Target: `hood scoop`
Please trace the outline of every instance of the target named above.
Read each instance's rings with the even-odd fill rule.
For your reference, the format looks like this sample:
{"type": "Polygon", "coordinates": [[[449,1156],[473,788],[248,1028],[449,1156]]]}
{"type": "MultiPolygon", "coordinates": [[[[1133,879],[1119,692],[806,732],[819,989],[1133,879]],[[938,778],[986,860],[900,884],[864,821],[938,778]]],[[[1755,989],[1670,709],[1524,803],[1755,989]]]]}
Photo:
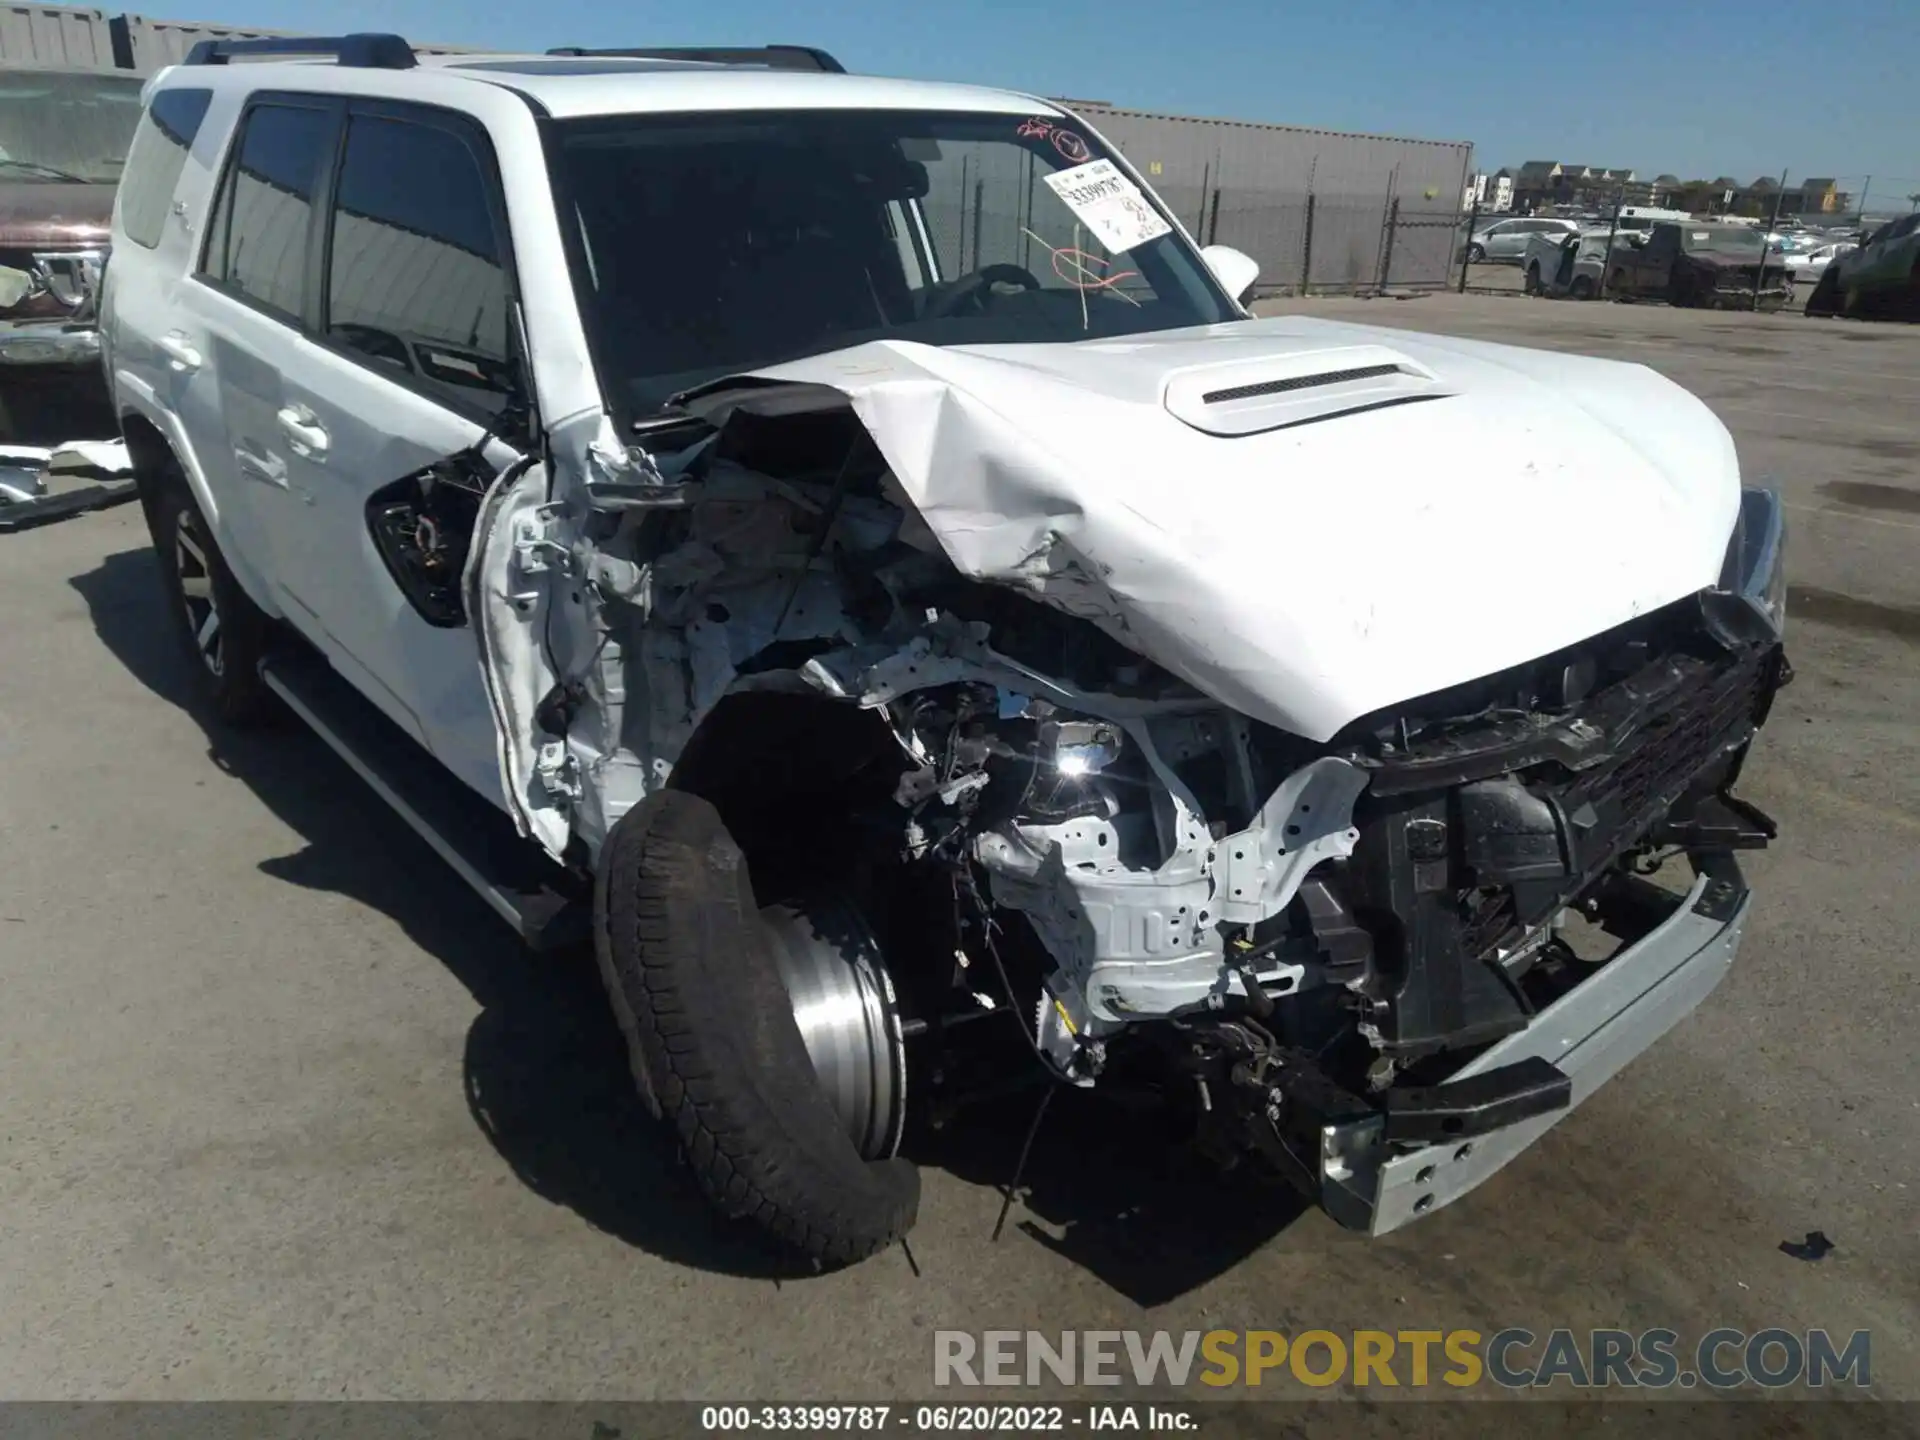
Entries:
{"type": "Polygon", "coordinates": [[[1170,373],[1165,380],[1163,402],[1170,413],[1193,428],[1222,437],[1246,436],[1395,403],[1439,397],[1452,393],[1431,370],[1385,346],[1366,345],[1191,367],[1170,373]]]}

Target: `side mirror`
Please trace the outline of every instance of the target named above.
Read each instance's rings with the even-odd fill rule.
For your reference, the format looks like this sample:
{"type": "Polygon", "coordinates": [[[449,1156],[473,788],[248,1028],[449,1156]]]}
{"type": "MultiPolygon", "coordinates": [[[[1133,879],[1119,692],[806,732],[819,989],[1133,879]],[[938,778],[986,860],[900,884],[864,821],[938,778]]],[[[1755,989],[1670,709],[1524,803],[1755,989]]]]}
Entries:
{"type": "Polygon", "coordinates": [[[1243,302],[1258,278],[1260,271],[1259,262],[1229,245],[1211,245],[1201,250],[1201,256],[1217,280],[1236,302],[1243,302]]]}

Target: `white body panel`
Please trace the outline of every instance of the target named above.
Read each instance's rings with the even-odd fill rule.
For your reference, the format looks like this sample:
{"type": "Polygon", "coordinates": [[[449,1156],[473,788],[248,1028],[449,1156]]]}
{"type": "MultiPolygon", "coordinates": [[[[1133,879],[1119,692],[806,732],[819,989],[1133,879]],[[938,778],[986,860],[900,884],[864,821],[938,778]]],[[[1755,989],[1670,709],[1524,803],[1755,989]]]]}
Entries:
{"type": "Polygon", "coordinates": [[[1645,367],[1290,317],[1079,344],[939,349],[884,341],[759,372],[767,377],[824,384],[847,394],[911,500],[961,573],[1025,589],[1059,608],[1083,615],[1228,706],[1312,739],[1325,739],[1365,713],[1540,657],[1715,583],[1741,493],[1731,437],[1703,403],[1645,367]],[[1291,376],[1313,352],[1382,346],[1438,379],[1440,394],[1233,437],[1205,433],[1169,412],[1167,391],[1202,367],[1222,367],[1226,386],[1245,385],[1263,362],[1291,376]]]}

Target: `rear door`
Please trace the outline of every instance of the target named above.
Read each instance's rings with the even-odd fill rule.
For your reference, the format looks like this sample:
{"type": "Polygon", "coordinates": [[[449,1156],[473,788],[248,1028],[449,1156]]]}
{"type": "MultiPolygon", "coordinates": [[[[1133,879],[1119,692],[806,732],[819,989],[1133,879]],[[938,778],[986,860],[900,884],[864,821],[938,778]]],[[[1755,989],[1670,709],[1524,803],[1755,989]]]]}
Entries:
{"type": "Polygon", "coordinates": [[[189,405],[182,413],[204,419],[219,454],[201,454],[202,468],[216,492],[225,531],[283,612],[288,602],[276,562],[288,530],[302,529],[302,516],[291,490],[294,439],[282,428],[283,372],[297,364],[309,300],[310,237],[316,192],[331,154],[341,108],[325,96],[258,96],[242,112],[208,219],[194,279],[182,292],[181,325],[156,342],[165,351],[178,387],[212,387],[204,406],[189,405]]]}
{"type": "Polygon", "coordinates": [[[282,404],[305,434],[291,461],[291,487],[305,513],[304,533],[287,532],[276,561],[287,585],[323,628],[326,647],[350,673],[403,709],[419,736],[454,773],[492,800],[501,798],[494,730],[475,635],[459,602],[459,583],[483,489],[518,454],[490,434],[524,427],[517,365],[509,235],[493,151],[483,129],[465,117],[427,107],[355,100],[347,105],[337,167],[326,191],[318,231],[314,325],[304,362],[284,379],[282,404]],[[442,464],[484,442],[488,460],[442,464]]]}

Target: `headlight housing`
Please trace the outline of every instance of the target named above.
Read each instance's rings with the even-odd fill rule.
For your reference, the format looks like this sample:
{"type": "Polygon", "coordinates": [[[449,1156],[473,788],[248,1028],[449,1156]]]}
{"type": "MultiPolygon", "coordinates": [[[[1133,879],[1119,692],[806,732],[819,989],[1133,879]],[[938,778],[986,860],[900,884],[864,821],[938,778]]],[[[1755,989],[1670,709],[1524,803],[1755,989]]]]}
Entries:
{"type": "Polygon", "coordinates": [[[1740,507],[1723,566],[1719,588],[1742,597],[1765,617],[1777,634],[1783,632],[1785,619],[1786,573],[1784,562],[1785,530],[1784,507],[1776,491],[1749,486],[1742,491],[1740,507]]]}

